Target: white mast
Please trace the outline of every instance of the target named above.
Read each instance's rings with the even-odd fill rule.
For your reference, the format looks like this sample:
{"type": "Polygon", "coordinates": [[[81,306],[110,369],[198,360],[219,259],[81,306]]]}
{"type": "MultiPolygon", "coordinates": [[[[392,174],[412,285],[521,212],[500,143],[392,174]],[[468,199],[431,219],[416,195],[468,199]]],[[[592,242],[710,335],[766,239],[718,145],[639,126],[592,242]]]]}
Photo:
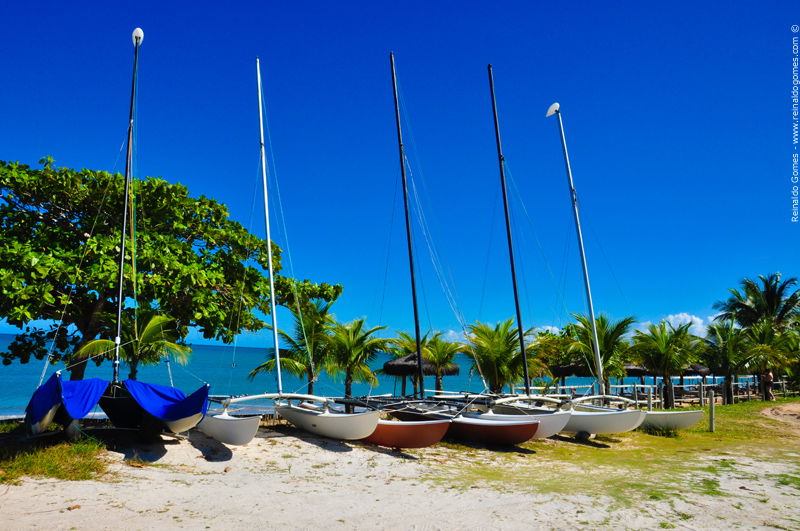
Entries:
{"type": "Polygon", "coordinates": [[[273,339],[275,354],[277,377],[277,385],[278,395],[282,394],[282,382],[280,361],[278,327],[277,322],[273,264],[272,259],[270,226],[268,198],[267,171],[264,138],[264,133],[262,99],[262,88],[260,66],[259,58],[256,58],[258,93],[259,123],[260,129],[260,149],[262,176],[264,208],[269,273],[271,313],[272,319],[273,339]]]}
{"type": "Polygon", "coordinates": [[[574,186],[562,119],[561,116],[559,103],[553,103],[548,109],[546,116],[557,115],[567,173],[570,196],[572,203],[582,265],[586,293],[590,317],[591,328],[593,341],[593,348],[597,373],[596,375],[599,388],[599,394],[605,395],[605,388],[603,374],[602,360],[599,349],[599,344],[589,278],[588,269],[581,229],[578,207],[577,193],[574,186]]]}

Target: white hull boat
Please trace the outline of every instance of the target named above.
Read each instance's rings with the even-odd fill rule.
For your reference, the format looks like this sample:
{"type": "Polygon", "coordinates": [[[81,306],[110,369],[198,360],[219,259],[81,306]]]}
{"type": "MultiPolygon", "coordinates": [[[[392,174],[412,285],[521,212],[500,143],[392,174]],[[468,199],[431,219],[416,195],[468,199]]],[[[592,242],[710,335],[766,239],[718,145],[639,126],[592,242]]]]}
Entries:
{"type": "Polygon", "coordinates": [[[333,411],[327,408],[322,408],[299,406],[288,403],[282,404],[276,404],[276,412],[297,427],[314,434],[341,440],[354,440],[366,438],[374,432],[380,419],[381,411],[370,411],[350,414],[333,411]]]}
{"type": "Polygon", "coordinates": [[[574,410],[563,430],[564,431],[578,433],[602,434],[621,433],[634,430],[642,424],[646,415],[644,410],[616,410],[601,408],[589,408],[585,406],[578,406],[586,410],[574,410]]]}
{"type": "Polygon", "coordinates": [[[243,445],[249,443],[255,436],[258,430],[261,419],[261,415],[245,416],[239,417],[230,415],[226,410],[219,414],[211,415],[206,415],[197,427],[200,431],[222,443],[232,445],[243,445]]]}
{"type": "Polygon", "coordinates": [[[646,411],[646,415],[644,420],[641,425],[642,427],[666,430],[676,430],[689,428],[701,420],[704,414],[703,410],[691,410],[687,411],[646,411]]]}

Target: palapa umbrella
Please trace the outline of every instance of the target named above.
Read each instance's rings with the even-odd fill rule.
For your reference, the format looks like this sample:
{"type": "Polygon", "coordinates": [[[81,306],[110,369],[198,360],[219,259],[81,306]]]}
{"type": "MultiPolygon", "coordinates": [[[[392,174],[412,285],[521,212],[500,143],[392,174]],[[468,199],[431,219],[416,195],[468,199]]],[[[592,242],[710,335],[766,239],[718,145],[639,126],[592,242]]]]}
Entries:
{"type": "MultiPolygon", "coordinates": [[[[408,376],[415,376],[418,374],[417,355],[415,352],[401,357],[393,359],[384,363],[382,372],[385,374],[403,378],[403,385],[402,392],[405,396],[405,378],[408,376]]],[[[423,358],[423,374],[427,376],[432,376],[436,375],[436,369],[429,361],[423,358]]],[[[442,375],[446,376],[459,374],[460,368],[454,364],[442,370],[442,375]]]]}

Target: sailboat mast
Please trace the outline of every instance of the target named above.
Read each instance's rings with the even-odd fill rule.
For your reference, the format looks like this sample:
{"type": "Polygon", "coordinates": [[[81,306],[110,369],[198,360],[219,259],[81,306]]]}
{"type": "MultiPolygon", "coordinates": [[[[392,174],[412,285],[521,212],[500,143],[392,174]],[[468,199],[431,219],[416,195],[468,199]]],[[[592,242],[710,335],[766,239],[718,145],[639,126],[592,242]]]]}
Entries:
{"type": "Polygon", "coordinates": [[[132,161],[135,105],[137,81],[139,47],[143,41],[143,32],[140,28],[136,28],[132,35],[134,46],[134,59],[131,94],[129,113],[129,125],[128,129],[123,208],[123,220],[120,241],[120,251],[118,283],[117,316],[113,368],[113,383],[119,383],[119,370],[122,320],[124,277],[124,268],[130,187],[132,176],[132,161]]]}
{"type": "Polygon", "coordinates": [[[560,133],[568,180],[569,191],[572,204],[578,240],[586,294],[590,317],[594,353],[596,366],[599,394],[605,395],[605,388],[602,361],[599,349],[599,343],[587,264],[579,215],[577,193],[574,186],[562,119],[559,105],[555,104],[551,106],[552,112],[548,112],[549,117],[553,112],[557,115],[560,133]]]}
{"type": "Polygon", "coordinates": [[[282,394],[282,382],[280,360],[279,341],[276,310],[276,301],[274,283],[274,275],[272,255],[268,195],[267,175],[264,136],[262,92],[262,87],[260,65],[259,57],[256,59],[260,137],[260,150],[263,190],[264,211],[265,219],[270,291],[270,298],[273,338],[276,364],[277,378],[277,386],[278,394],[282,394]]]}
{"type": "Polygon", "coordinates": [[[415,272],[413,254],[412,237],[409,210],[407,178],[405,168],[405,155],[402,134],[400,111],[393,51],[390,55],[390,60],[393,88],[394,102],[400,166],[403,190],[405,218],[410,275],[413,309],[417,358],[419,389],[419,397],[424,399],[423,370],[417,297],[416,293],[415,272]]]}
{"type": "Polygon", "coordinates": [[[501,184],[504,207],[507,239],[509,254],[512,281],[520,346],[523,359],[523,366],[525,389],[527,395],[530,395],[530,382],[528,369],[527,356],[524,339],[524,332],[519,301],[515,262],[512,239],[505,173],[505,163],[502,151],[498,117],[494,87],[492,65],[488,65],[488,73],[493,113],[495,133],[501,184]]]}

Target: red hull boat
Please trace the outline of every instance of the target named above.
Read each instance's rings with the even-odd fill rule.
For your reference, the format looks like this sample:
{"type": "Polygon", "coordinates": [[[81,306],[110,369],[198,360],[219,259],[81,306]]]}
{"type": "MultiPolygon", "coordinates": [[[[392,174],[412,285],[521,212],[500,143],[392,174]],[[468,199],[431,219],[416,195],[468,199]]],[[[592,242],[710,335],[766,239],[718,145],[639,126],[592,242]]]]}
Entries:
{"type": "Polygon", "coordinates": [[[407,421],[417,421],[425,419],[437,419],[450,421],[446,436],[463,441],[475,442],[490,446],[511,446],[525,442],[533,438],[539,426],[539,420],[524,419],[507,421],[490,420],[477,417],[469,418],[458,416],[452,416],[442,412],[432,412],[416,409],[406,408],[391,411],[392,416],[407,421]]]}
{"type": "Polygon", "coordinates": [[[361,440],[377,445],[392,448],[421,448],[431,446],[439,442],[448,431],[451,421],[447,419],[433,419],[409,421],[387,420],[381,419],[372,435],[361,440]]]}

